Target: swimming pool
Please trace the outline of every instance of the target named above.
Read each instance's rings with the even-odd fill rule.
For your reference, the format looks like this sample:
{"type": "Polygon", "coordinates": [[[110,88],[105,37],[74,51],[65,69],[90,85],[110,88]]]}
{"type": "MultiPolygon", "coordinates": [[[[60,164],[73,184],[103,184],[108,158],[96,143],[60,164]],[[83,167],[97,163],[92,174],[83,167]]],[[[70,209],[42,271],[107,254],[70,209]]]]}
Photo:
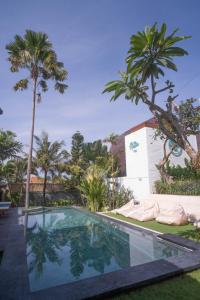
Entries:
{"type": "Polygon", "coordinates": [[[30,290],[33,292],[85,279],[90,278],[144,264],[154,261],[171,257],[179,257],[188,251],[187,250],[175,244],[162,240],[155,235],[144,230],[139,230],[135,227],[130,228],[122,224],[119,224],[103,217],[83,210],[72,208],[58,209],[46,210],[28,215],[26,234],[26,248],[30,290]]]}

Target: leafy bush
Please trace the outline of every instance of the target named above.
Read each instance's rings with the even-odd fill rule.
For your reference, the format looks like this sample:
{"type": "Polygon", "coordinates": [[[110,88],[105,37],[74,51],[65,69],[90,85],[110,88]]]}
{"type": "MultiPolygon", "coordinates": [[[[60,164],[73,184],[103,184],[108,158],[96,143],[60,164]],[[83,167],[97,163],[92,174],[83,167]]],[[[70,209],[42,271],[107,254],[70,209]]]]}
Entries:
{"type": "Polygon", "coordinates": [[[105,206],[106,206],[108,210],[110,210],[121,207],[132,199],[134,198],[133,194],[131,190],[127,189],[123,186],[119,188],[116,186],[115,185],[112,189],[109,185],[108,187],[107,194],[105,200],[105,206]]]}
{"type": "Polygon", "coordinates": [[[200,180],[177,180],[169,184],[165,183],[161,181],[156,181],[155,184],[156,193],[161,194],[165,194],[184,195],[200,195],[200,180]]]}
{"type": "Polygon", "coordinates": [[[100,211],[104,205],[104,201],[106,192],[105,173],[104,171],[95,164],[92,164],[87,170],[85,177],[83,178],[79,187],[80,190],[83,196],[86,200],[88,208],[92,211],[100,211]]]}
{"type": "Polygon", "coordinates": [[[200,179],[200,172],[193,167],[191,163],[191,162],[186,159],[185,160],[185,167],[182,167],[179,165],[174,166],[176,165],[171,166],[169,161],[166,165],[166,171],[168,175],[172,176],[174,180],[185,180],[183,179],[189,180],[195,179],[194,180],[200,179]]]}
{"type": "Polygon", "coordinates": [[[62,206],[66,206],[73,205],[74,203],[74,201],[73,200],[65,199],[58,199],[60,200],[48,201],[46,202],[46,206],[51,207],[62,206]]]}
{"type": "Polygon", "coordinates": [[[11,203],[15,206],[19,206],[19,205],[21,198],[21,193],[19,192],[12,192],[10,197],[11,199],[11,203]]]}

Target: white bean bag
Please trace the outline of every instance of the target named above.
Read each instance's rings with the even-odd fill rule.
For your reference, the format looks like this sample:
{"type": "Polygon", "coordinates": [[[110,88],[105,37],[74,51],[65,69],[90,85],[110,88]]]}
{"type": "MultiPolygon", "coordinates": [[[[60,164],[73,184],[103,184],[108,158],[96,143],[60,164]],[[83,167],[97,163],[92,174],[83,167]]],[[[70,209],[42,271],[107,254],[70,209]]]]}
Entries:
{"type": "Polygon", "coordinates": [[[187,216],[184,211],[183,207],[180,205],[178,204],[173,207],[169,209],[161,210],[156,219],[157,222],[170,225],[184,225],[188,223],[187,216]]]}
{"type": "Polygon", "coordinates": [[[129,217],[139,221],[149,221],[155,219],[154,212],[151,208],[151,210],[147,210],[145,211],[141,209],[142,210],[139,210],[134,212],[130,215],[129,216],[129,217]]]}
{"type": "Polygon", "coordinates": [[[150,201],[146,201],[137,209],[135,209],[126,214],[126,216],[134,219],[140,221],[148,221],[152,220],[156,218],[159,212],[159,207],[157,203],[158,202],[150,201]]]}
{"type": "Polygon", "coordinates": [[[134,201],[132,200],[130,201],[121,207],[116,209],[112,210],[113,213],[117,213],[122,214],[124,212],[128,212],[132,209],[134,208],[134,201]]]}

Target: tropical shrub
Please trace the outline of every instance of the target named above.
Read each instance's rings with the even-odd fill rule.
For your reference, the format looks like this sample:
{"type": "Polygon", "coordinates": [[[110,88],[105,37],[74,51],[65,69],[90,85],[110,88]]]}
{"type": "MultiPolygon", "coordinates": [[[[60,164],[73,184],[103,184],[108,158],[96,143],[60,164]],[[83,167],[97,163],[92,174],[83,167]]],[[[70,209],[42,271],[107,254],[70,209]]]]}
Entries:
{"type": "Polygon", "coordinates": [[[134,198],[133,194],[131,190],[127,189],[123,186],[119,188],[117,185],[110,187],[112,186],[108,185],[107,190],[107,192],[105,200],[105,206],[107,210],[110,210],[118,208],[122,206],[134,198]]]}
{"type": "Polygon", "coordinates": [[[165,183],[162,181],[156,181],[155,184],[156,193],[161,194],[165,194],[184,195],[200,195],[200,180],[177,180],[169,184],[165,183]]]}
{"type": "Polygon", "coordinates": [[[105,172],[95,164],[92,164],[87,170],[85,177],[83,178],[79,187],[80,190],[82,195],[86,200],[86,204],[88,208],[92,211],[98,211],[102,209],[104,205],[105,196],[106,194],[107,188],[105,180],[105,172]]]}
{"type": "Polygon", "coordinates": [[[73,205],[74,203],[74,201],[70,199],[61,199],[57,200],[51,201],[46,201],[46,206],[50,207],[65,206],[73,205]]]}
{"type": "Polygon", "coordinates": [[[21,200],[21,196],[22,196],[20,192],[11,192],[10,196],[12,205],[15,206],[19,206],[20,200],[21,200]]]}
{"type": "Polygon", "coordinates": [[[185,165],[186,166],[182,167],[179,165],[173,165],[171,166],[169,161],[166,165],[166,171],[169,176],[173,176],[171,177],[175,180],[186,180],[190,179],[190,180],[194,179],[195,180],[199,179],[200,181],[200,171],[194,168],[192,164],[189,160],[185,159],[185,165]]]}

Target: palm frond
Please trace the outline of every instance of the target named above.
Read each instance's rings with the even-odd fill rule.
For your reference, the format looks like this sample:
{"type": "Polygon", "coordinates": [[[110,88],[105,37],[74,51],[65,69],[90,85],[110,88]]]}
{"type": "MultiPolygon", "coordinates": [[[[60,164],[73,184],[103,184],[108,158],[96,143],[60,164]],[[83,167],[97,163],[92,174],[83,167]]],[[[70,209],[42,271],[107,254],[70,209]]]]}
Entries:
{"type": "Polygon", "coordinates": [[[14,87],[15,92],[16,91],[19,90],[23,91],[21,90],[24,90],[28,88],[28,83],[29,83],[28,79],[22,79],[16,83],[14,87]]]}

